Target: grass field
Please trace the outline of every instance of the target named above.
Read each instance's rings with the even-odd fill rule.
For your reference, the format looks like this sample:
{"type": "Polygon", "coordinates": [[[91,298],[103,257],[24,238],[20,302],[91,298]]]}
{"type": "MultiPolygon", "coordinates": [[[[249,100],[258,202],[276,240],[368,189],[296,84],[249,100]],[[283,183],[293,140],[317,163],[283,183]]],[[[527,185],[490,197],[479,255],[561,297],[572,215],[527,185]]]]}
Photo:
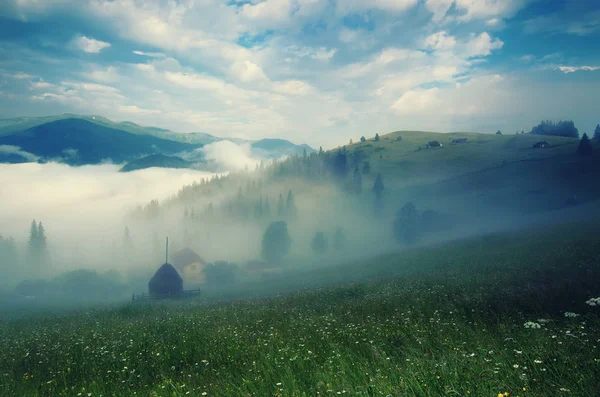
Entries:
{"type": "Polygon", "coordinates": [[[501,166],[503,162],[510,163],[539,159],[575,153],[579,140],[572,138],[532,135],[495,135],[476,133],[443,133],[416,131],[399,131],[381,136],[380,142],[372,139],[347,146],[349,152],[360,151],[370,160],[373,169],[382,172],[385,179],[396,179],[402,182],[401,187],[417,183],[430,183],[472,172],[501,166]],[[549,141],[551,147],[543,149],[534,149],[532,144],[543,140],[549,141]],[[444,146],[426,148],[429,141],[439,141],[444,146]],[[466,143],[452,144],[453,139],[468,138],[466,143]]]}
{"type": "Polygon", "coordinates": [[[578,224],[512,234],[491,235],[323,269],[320,274],[306,274],[231,291],[232,300],[214,293],[200,300],[149,305],[126,304],[113,308],[72,310],[33,315],[18,312],[2,318],[0,325],[0,396],[305,396],[326,395],[407,396],[469,395],[474,396],[597,396],[600,392],[600,307],[587,306],[585,301],[600,294],[600,249],[598,224],[578,224]],[[252,294],[271,297],[241,299],[252,294]]]}

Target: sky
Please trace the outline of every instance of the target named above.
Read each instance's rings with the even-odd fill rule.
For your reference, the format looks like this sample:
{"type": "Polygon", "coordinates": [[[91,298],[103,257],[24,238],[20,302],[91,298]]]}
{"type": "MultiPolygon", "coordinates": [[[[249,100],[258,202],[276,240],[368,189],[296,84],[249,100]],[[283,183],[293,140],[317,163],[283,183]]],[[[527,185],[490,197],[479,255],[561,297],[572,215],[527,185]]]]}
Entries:
{"type": "Polygon", "coordinates": [[[97,114],[119,121],[125,120],[174,130],[253,139],[273,137],[330,148],[360,137],[400,130],[512,132],[526,130],[543,120],[573,119],[580,132],[591,132],[600,121],[600,0],[101,0],[3,0],[0,4],[0,118],[68,113],[97,114]]]}

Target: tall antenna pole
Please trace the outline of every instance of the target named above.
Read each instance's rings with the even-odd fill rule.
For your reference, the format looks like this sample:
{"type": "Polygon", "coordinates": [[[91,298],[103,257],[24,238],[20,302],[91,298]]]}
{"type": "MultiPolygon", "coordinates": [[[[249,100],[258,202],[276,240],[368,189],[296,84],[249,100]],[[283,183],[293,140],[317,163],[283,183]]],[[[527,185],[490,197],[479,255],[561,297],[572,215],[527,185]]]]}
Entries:
{"type": "Polygon", "coordinates": [[[168,263],[168,236],[166,239],[166,258],[165,263],[168,263]]]}

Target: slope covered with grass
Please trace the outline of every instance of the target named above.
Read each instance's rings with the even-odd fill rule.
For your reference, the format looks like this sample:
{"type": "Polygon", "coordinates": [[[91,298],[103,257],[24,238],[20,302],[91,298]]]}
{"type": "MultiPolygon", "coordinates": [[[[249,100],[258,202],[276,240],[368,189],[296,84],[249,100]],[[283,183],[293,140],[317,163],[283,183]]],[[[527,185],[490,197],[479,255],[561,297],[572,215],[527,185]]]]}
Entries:
{"type": "MultiPolygon", "coordinates": [[[[287,292],[270,298],[219,301],[224,297],[218,294],[201,301],[151,305],[129,305],[112,309],[82,310],[35,317],[21,313],[1,319],[0,325],[0,395],[176,396],[195,395],[220,396],[312,396],[316,395],[417,396],[461,395],[486,396],[520,396],[597,395],[597,380],[600,376],[597,335],[600,330],[598,307],[587,306],[585,301],[600,294],[600,259],[598,255],[597,224],[580,224],[543,230],[532,230],[514,235],[498,234],[380,258],[364,263],[347,264],[310,274],[315,279],[326,280],[328,271],[342,282],[371,275],[379,278],[368,281],[320,287],[306,280],[304,293],[288,287],[287,292]]],[[[280,280],[273,280],[271,293],[286,291],[280,280]]]]}

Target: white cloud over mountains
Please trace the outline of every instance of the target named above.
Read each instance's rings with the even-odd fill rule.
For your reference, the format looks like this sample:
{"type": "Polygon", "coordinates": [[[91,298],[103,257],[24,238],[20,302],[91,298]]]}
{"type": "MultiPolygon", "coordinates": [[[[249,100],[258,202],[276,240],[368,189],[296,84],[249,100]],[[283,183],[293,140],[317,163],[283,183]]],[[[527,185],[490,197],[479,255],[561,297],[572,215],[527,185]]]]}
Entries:
{"type": "MultiPolygon", "coordinates": [[[[525,74],[519,76],[506,68],[498,68],[489,60],[507,50],[511,37],[502,34],[507,22],[529,4],[530,0],[262,0],[240,1],[205,0],[130,0],[124,1],[102,0],[79,1],[53,0],[54,8],[32,0],[7,0],[11,7],[0,6],[0,14],[26,21],[51,20],[62,12],[93,26],[92,33],[78,30],[70,45],[80,50],[81,57],[52,70],[70,70],[62,76],[33,72],[26,68],[8,69],[10,75],[22,74],[30,77],[12,80],[17,88],[27,83],[27,95],[14,91],[23,101],[35,104],[36,108],[103,114],[111,118],[126,119],[181,131],[205,131],[220,135],[252,138],[281,136],[325,146],[347,141],[346,137],[411,127],[428,126],[446,131],[470,125],[474,118],[494,117],[498,112],[492,102],[500,97],[492,94],[478,102],[469,96],[492,80],[498,93],[518,81],[523,87],[530,83],[525,74]],[[417,115],[430,111],[426,123],[417,115]],[[42,79],[30,83],[34,73],[42,79]]],[[[569,74],[589,67],[561,66],[553,72],[569,74]]],[[[533,117],[538,117],[533,104],[527,103],[533,117]]],[[[471,129],[480,128],[481,124],[473,122],[471,129]]]]}

